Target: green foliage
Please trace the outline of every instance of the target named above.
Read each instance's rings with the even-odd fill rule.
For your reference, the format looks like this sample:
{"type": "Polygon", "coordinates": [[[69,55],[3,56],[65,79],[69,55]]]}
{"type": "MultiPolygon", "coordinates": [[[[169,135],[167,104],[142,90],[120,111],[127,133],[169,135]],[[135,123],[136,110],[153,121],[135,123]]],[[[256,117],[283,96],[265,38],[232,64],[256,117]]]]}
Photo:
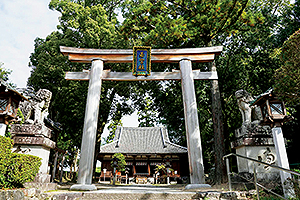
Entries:
{"type": "MultiPolygon", "coordinates": [[[[21,110],[20,109],[19,107],[17,110],[17,118],[18,118],[21,120],[17,122],[20,123],[22,125],[24,123],[25,119],[23,114],[21,110]]],[[[11,127],[15,122],[16,121],[9,121],[9,123],[6,130],[5,135],[7,137],[11,138],[11,132],[9,132],[9,131],[11,127]]]]}
{"type": "Polygon", "coordinates": [[[0,79],[5,80],[3,81],[8,81],[8,75],[12,74],[11,73],[11,71],[6,69],[2,66],[5,64],[0,62],[0,79]]]}
{"type": "Polygon", "coordinates": [[[23,183],[33,181],[35,177],[38,172],[41,165],[41,158],[40,158],[36,156],[28,155],[24,154],[12,153],[11,159],[11,163],[9,167],[8,180],[10,183],[12,187],[22,187],[23,183]]]}
{"type": "Polygon", "coordinates": [[[17,86],[14,83],[10,82],[9,77],[9,76],[12,72],[11,70],[7,69],[4,67],[4,63],[0,62],[0,79],[2,79],[5,83],[6,81],[6,84],[12,88],[14,88],[17,86]]]}
{"type": "Polygon", "coordinates": [[[167,170],[171,171],[171,172],[175,170],[171,168],[167,168],[165,163],[161,163],[157,165],[156,166],[155,171],[160,173],[160,175],[165,175],[169,172],[167,170]]]}
{"type": "Polygon", "coordinates": [[[283,45],[281,51],[280,56],[279,56],[282,63],[282,66],[277,70],[275,75],[276,83],[275,87],[277,94],[284,98],[285,102],[292,104],[296,104],[300,102],[300,80],[299,82],[300,74],[300,68],[299,70],[300,62],[300,29],[294,33],[283,45]]]}
{"type": "Polygon", "coordinates": [[[95,173],[96,172],[97,173],[101,173],[101,167],[96,167],[95,173]]]}
{"type": "MultiPolygon", "coordinates": [[[[117,170],[120,171],[125,171],[126,164],[125,157],[122,153],[115,153],[112,158],[118,158],[118,163],[117,170]]],[[[113,161],[111,161],[111,165],[113,165],[113,161]]]]}
{"type": "Polygon", "coordinates": [[[108,128],[109,132],[110,132],[106,139],[105,138],[105,143],[107,144],[112,142],[115,136],[115,132],[116,132],[118,126],[123,126],[123,124],[121,120],[112,120],[109,125],[108,128]]]}
{"type": "Polygon", "coordinates": [[[158,113],[154,110],[153,111],[154,106],[154,102],[150,97],[146,97],[144,100],[144,106],[142,106],[142,110],[138,112],[138,115],[139,127],[154,127],[157,123],[157,117],[158,113]]]}
{"type": "Polygon", "coordinates": [[[137,0],[131,1],[127,0],[123,5],[123,16],[125,20],[121,29],[126,38],[132,40],[133,44],[142,44],[160,47],[166,47],[170,45],[174,47],[184,46],[189,47],[197,45],[207,45],[212,39],[220,34],[226,33],[228,35],[234,33],[238,30],[244,30],[255,25],[257,23],[262,23],[264,20],[259,10],[245,10],[249,4],[249,0],[242,0],[234,1],[230,0],[216,1],[202,1],[198,0],[194,1],[172,0],[171,1],[161,0],[157,1],[141,0],[137,0]]]}
{"type": "Polygon", "coordinates": [[[22,187],[25,182],[33,181],[35,177],[39,170],[41,163],[41,158],[35,156],[15,153],[10,152],[13,145],[13,140],[6,137],[0,136],[0,188],[17,188],[22,187]]]}

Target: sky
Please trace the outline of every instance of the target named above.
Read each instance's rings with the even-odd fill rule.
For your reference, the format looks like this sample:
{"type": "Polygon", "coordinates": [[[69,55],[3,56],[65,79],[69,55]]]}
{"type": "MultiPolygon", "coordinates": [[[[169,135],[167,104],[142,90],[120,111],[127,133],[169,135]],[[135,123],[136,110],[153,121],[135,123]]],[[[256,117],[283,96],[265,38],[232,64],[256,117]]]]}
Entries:
{"type": "Polygon", "coordinates": [[[56,26],[59,24],[58,18],[61,14],[59,12],[50,10],[48,7],[50,0],[0,0],[0,62],[4,63],[3,67],[12,71],[12,72],[9,78],[12,83],[16,84],[18,88],[24,88],[27,84],[27,80],[30,75],[30,67],[28,66],[31,53],[34,51],[34,40],[38,37],[45,39],[51,32],[56,30],[56,26]]]}
{"type": "MultiPolygon", "coordinates": [[[[4,68],[13,71],[9,77],[9,78],[12,83],[16,84],[18,88],[25,88],[27,84],[27,80],[30,75],[31,70],[29,66],[31,52],[32,54],[34,50],[34,41],[37,37],[45,39],[52,31],[58,30],[56,27],[59,23],[59,19],[60,13],[49,9],[48,6],[50,0],[0,0],[0,62],[4,64],[4,68]]],[[[136,126],[138,125],[136,113],[135,115],[124,117],[122,120],[124,126],[136,126]]],[[[108,135],[108,130],[106,129],[103,135],[104,137],[108,135]]]]}

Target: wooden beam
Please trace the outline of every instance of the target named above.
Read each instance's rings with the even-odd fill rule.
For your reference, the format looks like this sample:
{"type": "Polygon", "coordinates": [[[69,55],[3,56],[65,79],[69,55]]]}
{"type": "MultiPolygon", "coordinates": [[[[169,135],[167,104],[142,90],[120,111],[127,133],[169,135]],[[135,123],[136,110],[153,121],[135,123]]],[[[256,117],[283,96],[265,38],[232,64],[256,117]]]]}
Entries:
{"type": "MultiPolygon", "coordinates": [[[[137,77],[132,75],[132,72],[111,72],[107,70],[104,70],[102,74],[102,80],[105,81],[150,81],[171,80],[180,80],[181,76],[179,71],[171,72],[152,72],[150,76],[144,77],[146,76],[137,76],[137,77]]],[[[202,72],[198,70],[193,70],[193,76],[194,80],[214,80],[218,79],[217,72],[202,72]]],[[[86,71],[82,72],[66,72],[65,79],[68,80],[83,80],[88,81],[89,79],[89,71],[86,71]]]]}
{"type": "Polygon", "coordinates": [[[183,102],[185,121],[185,125],[188,153],[189,162],[190,182],[192,184],[205,184],[205,178],[203,160],[199,125],[197,104],[193,76],[192,68],[192,64],[190,60],[183,60],[179,62],[181,74],[181,82],[183,102]]]}
{"type": "MultiPolygon", "coordinates": [[[[98,59],[108,63],[125,63],[132,62],[133,56],[133,50],[129,49],[118,49],[120,50],[112,49],[93,49],[77,48],[60,46],[60,50],[64,55],[68,56],[70,61],[75,62],[89,63],[93,60],[98,59]]],[[[221,53],[223,48],[222,46],[214,46],[216,47],[195,48],[173,49],[151,49],[151,62],[178,62],[184,59],[190,60],[193,62],[210,62],[214,60],[215,56],[221,53]]]]}

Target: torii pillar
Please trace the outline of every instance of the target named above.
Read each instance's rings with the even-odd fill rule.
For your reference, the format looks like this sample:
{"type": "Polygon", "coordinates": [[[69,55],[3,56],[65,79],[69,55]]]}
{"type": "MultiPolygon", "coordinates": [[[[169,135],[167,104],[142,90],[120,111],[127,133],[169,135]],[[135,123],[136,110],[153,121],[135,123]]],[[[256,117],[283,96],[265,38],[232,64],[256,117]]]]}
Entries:
{"type": "Polygon", "coordinates": [[[151,62],[179,62],[180,66],[180,71],[176,70],[172,72],[153,72],[150,76],[144,77],[138,77],[132,76],[131,72],[112,72],[103,70],[103,62],[126,63],[131,63],[133,58],[133,50],[86,49],[66,47],[59,47],[62,53],[69,56],[69,60],[75,62],[92,62],[91,71],[77,72],[68,72],[65,79],[72,80],[89,80],[89,85],[86,108],[80,159],[79,167],[78,182],[69,189],[73,190],[96,190],[97,188],[92,183],[92,174],[96,137],[98,116],[101,88],[101,84],[103,80],[126,81],[142,81],[165,80],[181,80],[182,84],[182,89],[185,117],[185,124],[187,137],[190,177],[191,184],[186,187],[186,189],[204,187],[210,186],[205,183],[203,160],[200,133],[196,99],[194,84],[194,79],[203,80],[210,80],[217,79],[217,72],[201,72],[198,70],[192,70],[192,62],[211,62],[215,59],[215,55],[221,54],[223,46],[216,47],[181,49],[153,49],[151,53],[151,62]]]}
{"type": "Polygon", "coordinates": [[[71,186],[70,190],[97,190],[96,186],[92,184],[93,166],[95,150],[96,135],[97,131],[97,127],[101,90],[102,78],[101,80],[103,69],[103,60],[93,60],[92,62],[91,71],[89,79],[89,84],[85,114],[83,131],[80,156],[78,177],[76,185],[71,186]]]}

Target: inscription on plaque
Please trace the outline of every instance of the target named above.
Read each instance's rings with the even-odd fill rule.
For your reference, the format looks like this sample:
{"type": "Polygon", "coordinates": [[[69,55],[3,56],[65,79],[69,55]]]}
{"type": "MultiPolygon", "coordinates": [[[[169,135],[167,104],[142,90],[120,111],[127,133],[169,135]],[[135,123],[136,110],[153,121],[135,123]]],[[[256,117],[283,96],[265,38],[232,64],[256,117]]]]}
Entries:
{"type": "Polygon", "coordinates": [[[151,47],[147,47],[144,46],[140,47],[134,47],[133,50],[133,67],[132,71],[134,76],[149,76],[151,73],[151,47]]]}

